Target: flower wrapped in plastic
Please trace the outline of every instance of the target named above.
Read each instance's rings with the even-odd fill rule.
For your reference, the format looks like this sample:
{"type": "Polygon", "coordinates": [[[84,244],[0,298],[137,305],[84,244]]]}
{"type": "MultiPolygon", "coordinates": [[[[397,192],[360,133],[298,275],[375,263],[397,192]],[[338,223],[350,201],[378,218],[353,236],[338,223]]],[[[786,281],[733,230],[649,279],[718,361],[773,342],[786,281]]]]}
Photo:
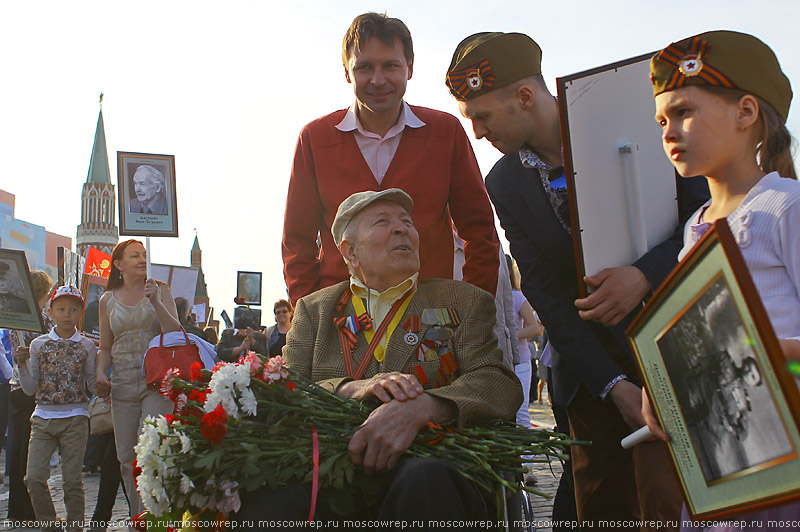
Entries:
{"type": "MultiPolygon", "coordinates": [[[[371,498],[377,477],[367,477],[351,462],[347,450],[348,440],[380,403],[341,398],[286,367],[280,355],[268,359],[251,351],[235,363],[221,362],[210,371],[194,364],[188,377],[172,370],[165,375],[160,392],[175,402],[175,414],[147,420],[137,446],[138,489],[148,513],[148,530],[167,530],[167,526],[178,528],[188,515],[208,522],[240,508],[239,490],[255,490],[264,485],[276,490],[298,482],[312,482],[334,494],[329,497],[333,512],[342,513],[352,510],[356,502],[371,498]]],[[[531,430],[510,422],[499,421],[459,430],[431,424],[420,432],[404,455],[441,458],[452,463],[462,475],[487,493],[496,494],[503,487],[513,490],[522,489],[540,495],[544,494],[506,478],[522,475],[530,456],[541,456],[533,461],[549,462],[551,458],[565,459],[564,450],[571,443],[564,435],[541,430],[531,430]]]]}

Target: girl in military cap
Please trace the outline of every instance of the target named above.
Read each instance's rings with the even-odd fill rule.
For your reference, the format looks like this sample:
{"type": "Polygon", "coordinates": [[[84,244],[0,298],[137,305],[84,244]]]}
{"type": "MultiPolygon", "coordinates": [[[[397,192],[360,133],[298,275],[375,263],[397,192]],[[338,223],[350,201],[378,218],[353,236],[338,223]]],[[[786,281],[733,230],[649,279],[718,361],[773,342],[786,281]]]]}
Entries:
{"type": "MultiPolygon", "coordinates": [[[[663,149],[681,176],[703,175],[707,177],[711,198],[687,223],[684,234],[684,247],[679,256],[683,258],[715,220],[726,218],[739,246],[773,326],[788,358],[800,359],[800,250],[794,232],[800,225],[800,190],[791,155],[792,138],[785,126],[792,95],[790,84],[771,48],[753,36],[730,31],[714,31],[697,35],[672,44],[651,59],[651,75],[656,105],[656,118],[663,130],[663,149]]],[[[800,505],[796,503],[736,518],[750,523],[745,527],[719,526],[713,530],[772,530],[767,522],[800,518],[800,505]]],[[[643,394],[643,414],[652,432],[666,441],[668,437],[654,418],[647,396],[643,394]]],[[[683,523],[689,524],[685,509],[683,523]]]]}

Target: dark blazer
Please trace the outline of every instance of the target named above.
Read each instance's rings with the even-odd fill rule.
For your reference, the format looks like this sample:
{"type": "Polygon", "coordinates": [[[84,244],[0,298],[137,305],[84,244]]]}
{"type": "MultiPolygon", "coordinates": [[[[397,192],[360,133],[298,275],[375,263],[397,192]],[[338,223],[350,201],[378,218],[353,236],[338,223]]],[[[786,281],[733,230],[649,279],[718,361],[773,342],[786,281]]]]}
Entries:
{"type": "MultiPolygon", "coordinates": [[[[465,282],[439,279],[422,279],[397,328],[389,339],[384,360],[380,364],[373,356],[362,377],[366,378],[394,371],[409,374],[414,368],[426,376],[421,381],[426,392],[436,397],[452,401],[458,409],[458,426],[494,419],[512,419],[523,399],[520,382],[502,360],[502,353],[493,330],[495,319],[495,307],[492,295],[465,282]],[[430,326],[422,324],[418,331],[406,330],[408,316],[422,316],[424,309],[455,309],[460,319],[448,343],[448,348],[455,358],[457,369],[444,386],[437,386],[434,375],[441,366],[442,358],[421,362],[417,360],[417,345],[406,341],[408,333],[415,333],[417,341],[423,338],[430,326]]],[[[302,297],[296,305],[292,327],[287,334],[287,342],[282,354],[289,366],[333,392],[347,378],[338,330],[332,321],[338,316],[337,303],[344,290],[349,290],[349,280],[302,297]]],[[[359,333],[351,355],[357,367],[367,349],[366,335],[359,333]]],[[[351,302],[343,308],[342,316],[355,315],[351,302]]]]}
{"type": "MultiPolygon", "coordinates": [[[[164,194],[160,194],[155,202],[147,209],[152,211],[151,214],[160,215],[167,215],[167,206],[166,197],[164,194]]],[[[145,205],[136,198],[131,198],[129,202],[130,210],[133,213],[145,213],[145,205]]]]}
{"type": "MultiPolygon", "coordinates": [[[[486,187],[509,243],[511,253],[519,265],[522,291],[540,317],[557,352],[553,358],[554,402],[560,406],[568,406],[582,383],[595,398],[601,394],[610,381],[624,372],[602,343],[615,342],[627,352],[623,330],[638,311],[638,306],[620,325],[610,328],[581,319],[574,304],[579,295],[572,237],[560,224],[546,195],[538,170],[524,167],[516,152],[499,160],[486,178],[486,187]]],[[[654,288],[661,283],[677,263],[677,256],[682,246],[683,223],[709,197],[705,178],[700,177],[678,180],[681,223],[671,238],[658,245],[634,263],[646,276],[654,288]]]]}

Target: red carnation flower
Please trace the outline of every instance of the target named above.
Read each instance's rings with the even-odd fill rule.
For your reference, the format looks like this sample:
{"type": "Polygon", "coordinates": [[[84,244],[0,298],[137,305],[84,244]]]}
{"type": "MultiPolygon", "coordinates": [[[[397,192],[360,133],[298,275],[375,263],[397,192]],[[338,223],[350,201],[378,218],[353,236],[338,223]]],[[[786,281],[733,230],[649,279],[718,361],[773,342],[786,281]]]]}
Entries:
{"type": "Polygon", "coordinates": [[[228,429],[226,425],[227,419],[227,414],[219,403],[216,408],[211,412],[207,413],[202,417],[201,424],[201,435],[213,444],[221,444],[228,429]]]}
{"type": "Polygon", "coordinates": [[[295,390],[296,386],[297,385],[293,382],[289,381],[284,381],[284,384],[285,386],[288,390],[293,392],[295,390]]]}
{"type": "Polygon", "coordinates": [[[193,401],[203,404],[205,403],[207,395],[207,391],[191,390],[188,395],[188,400],[193,401]]]}
{"type": "Polygon", "coordinates": [[[147,532],[147,521],[144,515],[149,512],[145,511],[132,518],[131,523],[132,528],[140,532],[147,532]]]}
{"type": "Polygon", "coordinates": [[[135,485],[138,489],[138,477],[142,472],[142,468],[138,466],[136,459],[132,463],[133,469],[132,474],[135,485]]]}
{"type": "Polygon", "coordinates": [[[190,376],[191,380],[198,382],[205,382],[206,380],[204,377],[202,370],[204,365],[200,362],[194,362],[190,367],[190,376]]]}

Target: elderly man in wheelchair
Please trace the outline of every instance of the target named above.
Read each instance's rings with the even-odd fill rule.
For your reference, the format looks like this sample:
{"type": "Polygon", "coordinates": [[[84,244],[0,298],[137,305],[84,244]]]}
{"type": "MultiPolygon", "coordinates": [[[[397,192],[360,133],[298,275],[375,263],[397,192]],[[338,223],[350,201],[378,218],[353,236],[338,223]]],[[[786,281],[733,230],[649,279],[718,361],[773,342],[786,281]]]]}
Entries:
{"type": "MultiPolygon", "coordinates": [[[[351,279],[299,299],[283,355],[289,366],[341,396],[382,402],[349,441],[350,459],[376,481],[377,503],[354,509],[346,516],[328,514],[327,493],[318,493],[316,514],[322,522],[344,520],[404,521],[413,529],[429,529],[429,522],[495,521],[497,513],[482,493],[446,461],[430,458],[400,458],[422,428],[430,422],[461,427],[492,419],[512,419],[522,400],[521,386],[513,371],[504,365],[494,332],[495,308],[491,294],[458,280],[419,279],[419,236],[411,218],[412,199],[400,189],[355,193],[342,202],[332,225],[332,235],[351,273],[351,279]]],[[[309,515],[312,485],[300,484],[276,492],[263,488],[245,495],[237,518],[250,523],[275,519],[303,520],[309,515]]]]}

